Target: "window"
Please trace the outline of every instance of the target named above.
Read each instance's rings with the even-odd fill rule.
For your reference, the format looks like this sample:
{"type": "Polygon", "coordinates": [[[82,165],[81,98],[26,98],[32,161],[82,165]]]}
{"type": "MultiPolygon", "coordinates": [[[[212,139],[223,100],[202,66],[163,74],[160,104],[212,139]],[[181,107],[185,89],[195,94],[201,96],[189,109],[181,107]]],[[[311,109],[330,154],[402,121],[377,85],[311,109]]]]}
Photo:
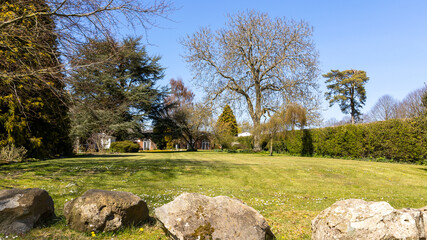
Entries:
{"type": "Polygon", "coordinates": [[[210,148],[210,144],[208,140],[207,139],[203,139],[202,142],[202,144],[201,149],[204,150],[209,150],[210,148]]]}
{"type": "Polygon", "coordinates": [[[148,139],[144,139],[143,144],[143,150],[150,150],[150,145],[151,141],[148,139]]]}

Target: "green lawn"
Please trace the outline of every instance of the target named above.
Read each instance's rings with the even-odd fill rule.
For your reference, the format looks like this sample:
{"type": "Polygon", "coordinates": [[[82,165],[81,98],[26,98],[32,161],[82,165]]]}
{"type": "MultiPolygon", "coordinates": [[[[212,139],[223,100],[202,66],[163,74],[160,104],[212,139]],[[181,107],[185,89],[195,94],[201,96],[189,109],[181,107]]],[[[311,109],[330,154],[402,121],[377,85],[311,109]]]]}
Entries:
{"type": "MultiPolygon", "coordinates": [[[[98,189],[128,191],[138,195],[147,202],[150,211],[170,201],[183,192],[196,192],[210,196],[224,195],[240,199],[260,212],[268,221],[278,239],[309,239],[311,234],[310,225],[312,219],[322,210],[339,200],[350,198],[360,198],[372,201],[386,201],[396,208],[412,207],[419,208],[427,205],[427,166],[319,158],[292,157],[281,155],[270,157],[265,154],[241,154],[206,152],[173,152],[168,153],[143,153],[112,155],[99,155],[0,165],[0,189],[11,188],[41,188],[47,190],[54,200],[58,221],[45,228],[32,230],[23,239],[94,239],[88,235],[69,230],[66,226],[62,212],[63,206],[66,201],[79,196],[89,189],[98,189]]],[[[115,233],[98,234],[97,239],[167,239],[159,228],[152,223],[146,223],[142,232],[140,226],[115,233]]]]}

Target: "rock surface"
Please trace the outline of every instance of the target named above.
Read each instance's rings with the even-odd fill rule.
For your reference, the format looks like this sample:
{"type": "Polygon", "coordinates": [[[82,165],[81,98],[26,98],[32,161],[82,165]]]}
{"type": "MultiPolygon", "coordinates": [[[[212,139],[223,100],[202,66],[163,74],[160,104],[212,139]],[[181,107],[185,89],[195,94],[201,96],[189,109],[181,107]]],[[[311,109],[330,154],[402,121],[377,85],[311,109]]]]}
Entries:
{"type": "Polygon", "coordinates": [[[99,190],[93,189],[87,191],[80,197],[66,203],[64,207],[64,213],[68,225],[73,229],[78,231],[87,232],[115,231],[123,227],[142,222],[148,218],[148,209],[146,203],[139,197],[129,192],[111,191],[99,190]]]}
{"type": "Polygon", "coordinates": [[[368,239],[372,240],[401,239],[425,239],[427,230],[427,207],[420,209],[407,209],[397,210],[392,207],[387,202],[368,202],[358,199],[350,199],[339,201],[335,203],[330,207],[321,212],[312,222],[312,240],[335,239],[368,239]]]}
{"type": "Polygon", "coordinates": [[[11,234],[22,234],[31,230],[32,228],[42,224],[54,218],[54,204],[52,199],[46,191],[38,188],[33,188],[31,189],[12,189],[0,190],[0,233],[8,235],[11,234]]]}
{"type": "Polygon", "coordinates": [[[184,193],[177,197],[173,201],[155,209],[155,217],[162,223],[164,228],[173,239],[190,240],[196,239],[247,240],[256,240],[275,239],[271,231],[269,226],[260,213],[236,199],[232,199],[226,196],[210,197],[194,193],[184,193]]]}

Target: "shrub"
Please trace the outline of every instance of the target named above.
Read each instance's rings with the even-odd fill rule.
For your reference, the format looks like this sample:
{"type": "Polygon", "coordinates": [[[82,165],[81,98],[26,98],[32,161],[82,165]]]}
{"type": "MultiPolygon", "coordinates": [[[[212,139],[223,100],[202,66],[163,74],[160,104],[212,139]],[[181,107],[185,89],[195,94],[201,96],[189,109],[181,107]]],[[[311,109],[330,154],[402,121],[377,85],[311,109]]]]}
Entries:
{"type": "Polygon", "coordinates": [[[255,152],[251,149],[237,149],[237,151],[236,149],[237,153],[253,153],[255,152]]]}
{"type": "Polygon", "coordinates": [[[18,148],[11,144],[12,145],[7,145],[2,148],[0,152],[0,162],[8,162],[6,163],[13,162],[20,162],[24,160],[27,152],[27,150],[23,147],[22,146],[18,148]]]}
{"type": "Polygon", "coordinates": [[[115,152],[125,153],[132,152],[138,152],[139,148],[139,145],[130,141],[119,141],[111,143],[110,150],[110,151],[115,152]]]}
{"type": "Polygon", "coordinates": [[[234,149],[224,149],[223,151],[227,153],[235,153],[238,151],[234,149]]]}
{"type": "Polygon", "coordinates": [[[253,136],[245,136],[243,137],[239,137],[237,138],[237,142],[239,142],[239,148],[246,149],[253,149],[253,136]]]}

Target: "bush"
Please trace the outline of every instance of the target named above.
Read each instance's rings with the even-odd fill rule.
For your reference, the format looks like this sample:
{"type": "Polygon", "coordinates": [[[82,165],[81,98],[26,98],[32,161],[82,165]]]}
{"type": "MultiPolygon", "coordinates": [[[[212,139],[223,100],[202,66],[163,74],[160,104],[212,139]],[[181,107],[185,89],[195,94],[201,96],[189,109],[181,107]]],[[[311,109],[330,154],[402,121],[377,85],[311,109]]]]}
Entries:
{"type": "Polygon", "coordinates": [[[415,118],[413,119],[395,119],[367,124],[347,125],[306,130],[290,131],[285,134],[285,138],[281,141],[285,146],[286,151],[292,154],[341,157],[346,158],[385,159],[402,162],[419,163],[427,163],[427,118],[415,118]]]}
{"type": "Polygon", "coordinates": [[[16,147],[12,144],[13,145],[7,145],[1,149],[0,154],[0,162],[8,162],[6,163],[13,162],[20,162],[24,160],[27,152],[27,150],[23,147],[22,146],[18,148],[16,147]]]}
{"type": "Polygon", "coordinates": [[[237,140],[238,141],[240,145],[239,144],[239,148],[246,149],[253,149],[253,136],[246,136],[242,137],[238,137],[237,140]]]}
{"type": "Polygon", "coordinates": [[[236,149],[237,153],[253,153],[255,152],[251,149],[237,149],[237,151],[236,149]]]}
{"type": "Polygon", "coordinates": [[[233,149],[224,149],[223,151],[227,153],[237,153],[237,150],[233,149]]]}
{"type": "Polygon", "coordinates": [[[125,153],[134,152],[138,152],[139,148],[139,145],[130,141],[119,141],[111,143],[110,150],[110,151],[115,152],[125,153]]]}

